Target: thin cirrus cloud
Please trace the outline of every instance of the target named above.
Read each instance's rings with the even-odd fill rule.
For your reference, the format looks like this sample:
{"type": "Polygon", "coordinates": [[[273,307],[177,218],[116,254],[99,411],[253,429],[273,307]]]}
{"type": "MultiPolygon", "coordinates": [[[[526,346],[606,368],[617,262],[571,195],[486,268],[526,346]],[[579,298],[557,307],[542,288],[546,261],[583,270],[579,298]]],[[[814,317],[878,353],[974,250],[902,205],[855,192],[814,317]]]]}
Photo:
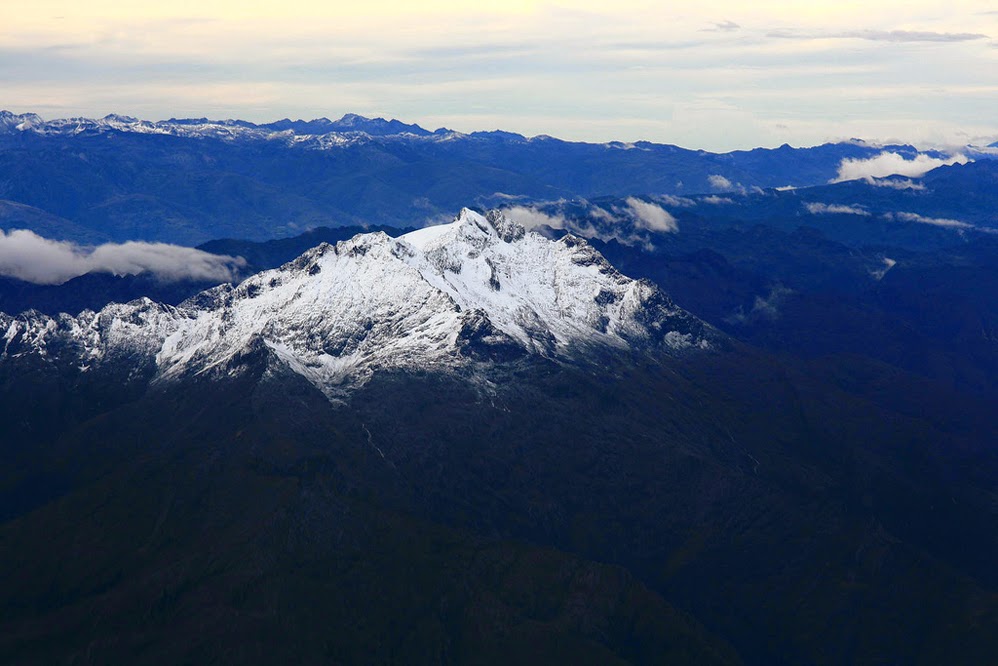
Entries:
{"type": "Polygon", "coordinates": [[[741,29],[741,25],[729,20],[725,20],[720,22],[715,22],[713,27],[709,28],[705,28],[700,31],[704,32],[733,32],[741,29]]]}
{"type": "Polygon", "coordinates": [[[866,29],[821,33],[809,33],[793,31],[774,31],[767,34],[771,37],[781,39],[815,40],[836,39],[858,39],[872,41],[901,43],[912,42],[935,42],[939,43],[960,42],[988,39],[988,35],[980,33],[949,33],[929,31],[894,30],[874,30],[866,29]]]}
{"type": "Polygon", "coordinates": [[[0,231],[0,274],[36,284],[61,284],[73,278],[92,272],[111,273],[117,275],[133,275],[148,273],[163,281],[170,282],[189,280],[222,282],[232,280],[246,263],[243,258],[212,254],[192,248],[160,243],[139,242],[111,243],[91,247],[81,246],[70,242],[47,239],[31,231],[23,230],[0,231]]]}

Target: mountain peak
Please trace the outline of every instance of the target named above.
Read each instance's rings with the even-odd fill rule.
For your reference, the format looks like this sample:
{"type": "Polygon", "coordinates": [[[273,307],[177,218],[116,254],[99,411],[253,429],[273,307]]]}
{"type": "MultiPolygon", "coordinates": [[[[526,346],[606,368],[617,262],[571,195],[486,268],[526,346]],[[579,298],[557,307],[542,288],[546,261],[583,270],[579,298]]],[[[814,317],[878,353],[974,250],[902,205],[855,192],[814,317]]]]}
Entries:
{"type": "Polygon", "coordinates": [[[409,134],[420,136],[428,136],[432,133],[416,124],[407,124],[395,119],[387,120],[381,117],[371,118],[352,113],[347,113],[338,120],[330,123],[331,131],[344,132],[359,132],[374,136],[387,136],[409,134]]]}
{"type": "Polygon", "coordinates": [[[371,121],[371,119],[361,115],[352,113],[346,113],[336,122],[344,126],[371,121]]]}
{"type": "Polygon", "coordinates": [[[6,110],[0,110],[0,131],[7,130],[11,130],[24,131],[44,124],[45,121],[38,115],[34,113],[16,114],[6,110]]]}
{"type": "Polygon", "coordinates": [[[131,116],[116,114],[111,114],[104,116],[101,120],[105,122],[114,122],[118,123],[131,124],[140,122],[139,119],[131,116]]]}
{"type": "Polygon", "coordinates": [[[433,250],[461,241],[480,244],[490,237],[509,243],[525,238],[526,231],[524,227],[508,219],[499,210],[492,210],[483,215],[469,208],[463,208],[453,222],[447,224],[430,226],[404,235],[400,239],[422,251],[433,250]]]}
{"type": "Polygon", "coordinates": [[[470,363],[510,360],[532,355],[566,361],[584,357],[586,348],[671,354],[709,347],[713,333],[699,320],[679,308],[653,285],[621,275],[587,242],[570,236],[556,242],[528,231],[494,210],[483,214],[464,208],[452,223],[411,232],[396,239],[381,232],[362,234],[334,245],[320,244],[283,267],[254,275],[236,287],[216,287],[172,308],[145,301],[111,305],[100,312],[53,320],[45,317],[5,319],[7,352],[23,353],[23,342],[37,353],[74,353],[73,366],[91,368],[122,355],[122,350],[140,366],[154,365],[157,381],[235,372],[240,359],[260,357],[244,352],[249,345],[266,345],[278,359],[334,399],[383,368],[449,370],[470,363]],[[144,364],[133,358],[137,353],[147,359],[144,364]]]}

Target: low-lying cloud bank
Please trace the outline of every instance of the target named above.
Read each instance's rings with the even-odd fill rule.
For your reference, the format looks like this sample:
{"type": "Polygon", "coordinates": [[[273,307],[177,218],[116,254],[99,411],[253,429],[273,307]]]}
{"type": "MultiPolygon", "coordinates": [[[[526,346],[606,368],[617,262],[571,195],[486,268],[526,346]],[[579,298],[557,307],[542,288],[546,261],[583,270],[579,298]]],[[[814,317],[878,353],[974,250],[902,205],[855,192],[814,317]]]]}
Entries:
{"type": "Polygon", "coordinates": [[[848,214],[866,216],[870,216],[870,213],[858,205],[828,204],[817,202],[806,203],[805,206],[809,213],[817,215],[820,214],[848,214]]]}
{"type": "Polygon", "coordinates": [[[723,197],[715,195],[710,195],[700,199],[701,202],[713,205],[726,205],[733,204],[734,200],[728,197],[723,197]]]}
{"type": "Polygon", "coordinates": [[[654,198],[661,203],[669,206],[687,208],[696,206],[697,202],[690,198],[665,194],[658,195],[654,195],[654,198]]]}
{"type": "Polygon", "coordinates": [[[656,204],[632,197],[625,200],[638,225],[651,231],[675,233],[679,231],[677,220],[667,211],[656,204]]]}
{"type": "Polygon", "coordinates": [[[886,218],[898,221],[913,222],[951,228],[968,229],[974,228],[974,225],[964,222],[956,220],[944,218],[935,218],[923,216],[919,214],[908,212],[893,212],[886,214],[886,218]]]}
{"type": "Polygon", "coordinates": [[[507,217],[529,229],[540,227],[565,230],[580,236],[608,241],[613,238],[625,244],[648,244],[648,232],[665,233],[678,233],[679,227],[676,218],[667,210],[658,204],[635,197],[625,199],[624,206],[611,206],[611,210],[591,205],[586,212],[588,219],[569,219],[558,211],[546,212],[534,206],[516,205],[501,209],[507,217]],[[622,236],[620,232],[632,223],[631,233],[622,236]]]}
{"type": "Polygon", "coordinates": [[[0,229],[0,275],[11,277],[37,284],[59,284],[90,272],[103,272],[118,275],[134,275],[147,272],[164,281],[200,280],[221,282],[232,280],[239,268],[247,264],[243,258],[212,254],[192,248],[161,243],[129,242],[118,244],[110,243],[93,247],[81,246],[70,242],[47,239],[29,230],[13,230],[7,233],[0,229]]]}
{"type": "Polygon", "coordinates": [[[708,182],[712,188],[724,191],[730,191],[736,189],[735,184],[727,178],[718,174],[708,175],[708,182]]]}
{"type": "Polygon", "coordinates": [[[922,154],[916,155],[914,159],[907,159],[899,153],[885,151],[873,157],[866,159],[843,159],[840,163],[837,176],[829,182],[835,183],[852,180],[863,179],[869,180],[895,175],[910,177],[919,177],[931,170],[943,166],[968,163],[969,159],[963,154],[954,155],[946,159],[932,157],[922,154]]]}
{"type": "Polygon", "coordinates": [[[792,289],[787,288],[780,284],[771,287],[768,296],[756,296],[752,308],[746,314],[741,307],[726,319],[729,323],[744,325],[753,323],[762,320],[774,321],[781,316],[780,309],[786,299],[795,293],[792,289]]]}
{"type": "Polygon", "coordinates": [[[749,194],[763,194],[764,190],[758,186],[754,186],[748,187],[739,182],[734,182],[722,175],[716,174],[708,175],[708,183],[712,189],[725,193],[732,193],[744,195],[749,194]]]}
{"type": "Polygon", "coordinates": [[[925,191],[927,187],[922,183],[917,183],[910,179],[879,179],[871,177],[866,177],[865,182],[871,186],[894,189],[901,191],[907,190],[916,191],[925,191]]]}
{"type": "Polygon", "coordinates": [[[555,229],[566,229],[568,222],[564,216],[558,215],[551,215],[542,211],[535,207],[531,206],[517,205],[501,209],[504,215],[511,220],[522,225],[529,230],[533,229],[537,227],[545,226],[555,229]]]}

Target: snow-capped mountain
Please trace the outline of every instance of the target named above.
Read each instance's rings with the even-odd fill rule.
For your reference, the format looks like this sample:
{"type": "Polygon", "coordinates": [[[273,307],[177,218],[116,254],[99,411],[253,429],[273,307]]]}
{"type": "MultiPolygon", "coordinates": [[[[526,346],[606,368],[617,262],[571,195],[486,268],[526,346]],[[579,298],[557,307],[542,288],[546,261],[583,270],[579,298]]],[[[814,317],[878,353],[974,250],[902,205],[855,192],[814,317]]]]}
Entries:
{"type": "Polygon", "coordinates": [[[82,372],[118,365],[124,360],[161,381],[206,374],[237,372],[241,357],[262,349],[333,398],[383,368],[423,369],[452,367],[529,355],[566,360],[589,350],[651,350],[668,353],[709,348],[713,334],[700,320],[682,310],[652,283],[624,277],[585,241],[570,235],[555,242],[525,230],[495,210],[483,216],[465,208],[453,223],[421,229],[394,239],[383,233],[362,234],[334,246],[322,244],[280,268],[259,273],[235,287],[224,285],[204,292],[174,308],[144,299],[74,316],[49,317],[30,312],[17,317],[0,315],[3,344],[0,360],[32,354],[76,365],[82,372]]]}
{"type": "MultiPolygon", "coordinates": [[[[46,120],[36,113],[17,114],[0,109],[0,135],[22,133],[54,137],[92,136],[110,133],[166,135],[192,139],[216,139],[230,142],[265,141],[289,147],[323,150],[369,142],[394,142],[427,144],[448,143],[458,140],[468,141],[473,145],[540,144],[539,150],[561,147],[564,141],[548,135],[526,136],[517,133],[498,130],[465,133],[442,127],[433,131],[395,119],[371,118],[349,112],[337,120],[322,118],[307,121],[285,119],[260,124],[238,119],[178,118],[154,121],[113,113],[100,118],[77,117],[46,120]]],[[[842,143],[795,149],[786,144],[776,149],[760,148],[717,155],[700,150],[690,151],[668,144],[658,144],[646,141],[630,142],[612,141],[594,144],[575,144],[590,150],[612,151],[663,152],[670,156],[686,153],[701,159],[721,158],[715,169],[723,171],[744,158],[746,162],[738,172],[744,178],[743,168],[754,169],[761,155],[825,150],[843,154],[834,156],[836,166],[840,157],[877,154],[882,150],[914,155],[924,152],[910,146],[865,144],[861,139],[842,143]]],[[[967,146],[962,151],[978,159],[993,157],[993,144],[985,147],[967,146]]],[[[732,182],[730,188],[737,191],[751,188],[749,184],[732,182]]],[[[938,157],[948,155],[945,151],[927,150],[925,154],[938,157]]],[[[714,185],[702,191],[709,192],[718,189],[714,185]]]]}
{"type": "Polygon", "coordinates": [[[95,119],[78,117],[46,121],[35,113],[15,114],[0,109],[0,133],[28,133],[53,137],[60,136],[97,135],[112,132],[135,134],[152,134],[191,138],[209,138],[230,141],[275,141],[285,145],[321,149],[364,141],[376,137],[381,140],[446,139],[458,134],[444,128],[431,132],[417,125],[379,118],[368,118],[355,114],[347,114],[335,122],[325,118],[309,121],[293,121],[286,119],[266,124],[257,124],[243,120],[175,119],[152,121],[114,114],[95,119]]]}

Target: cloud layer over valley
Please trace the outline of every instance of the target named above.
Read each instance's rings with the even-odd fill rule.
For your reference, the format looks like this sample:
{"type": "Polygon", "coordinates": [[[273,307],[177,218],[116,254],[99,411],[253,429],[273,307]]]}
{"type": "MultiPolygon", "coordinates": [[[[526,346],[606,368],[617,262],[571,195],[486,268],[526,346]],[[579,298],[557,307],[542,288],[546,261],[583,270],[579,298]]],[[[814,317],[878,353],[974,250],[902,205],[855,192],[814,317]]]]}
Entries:
{"type": "MultiPolygon", "coordinates": [[[[566,215],[563,209],[565,202],[549,202],[538,205],[517,205],[504,208],[503,213],[510,219],[529,229],[544,228],[563,230],[585,238],[596,238],[606,241],[613,239],[625,244],[652,247],[650,233],[679,233],[679,224],[675,217],[659,204],[636,197],[628,197],[619,205],[603,206],[587,203],[584,214],[566,215]]],[[[692,200],[670,197],[665,198],[679,202],[689,202],[681,205],[696,205],[692,200]]]]}
{"type": "Polygon", "coordinates": [[[966,164],[969,160],[965,155],[959,154],[944,158],[937,158],[922,154],[918,154],[912,159],[907,159],[900,153],[885,151],[874,157],[867,159],[843,159],[839,166],[837,177],[830,182],[834,183],[852,180],[863,179],[870,181],[874,179],[895,175],[911,177],[919,177],[936,168],[956,164],[966,164]]]}
{"type": "Polygon", "coordinates": [[[234,278],[238,269],[246,264],[244,258],[215,255],[192,248],[162,243],[128,242],[119,244],[111,243],[90,247],[44,238],[29,230],[13,230],[6,232],[0,230],[0,275],[38,284],[60,284],[89,272],[101,272],[122,275],[149,273],[163,281],[201,280],[223,282],[234,278]]]}

